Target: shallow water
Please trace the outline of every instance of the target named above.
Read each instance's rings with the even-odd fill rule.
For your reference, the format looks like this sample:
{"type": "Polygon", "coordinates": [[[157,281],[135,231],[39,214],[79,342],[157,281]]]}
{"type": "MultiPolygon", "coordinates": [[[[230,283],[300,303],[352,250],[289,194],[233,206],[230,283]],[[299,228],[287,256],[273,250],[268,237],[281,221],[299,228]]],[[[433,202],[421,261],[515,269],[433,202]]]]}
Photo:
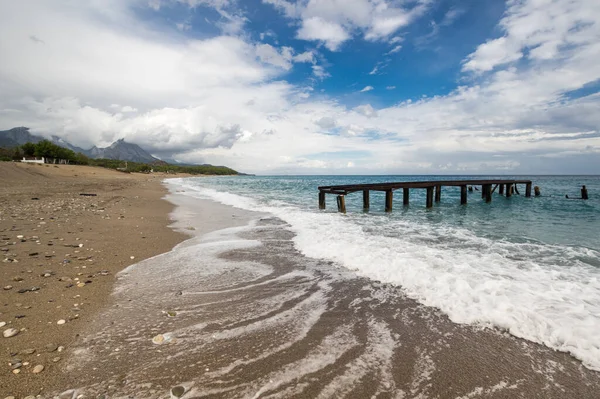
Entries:
{"type": "Polygon", "coordinates": [[[327,260],[367,278],[401,287],[403,293],[425,305],[439,308],[455,322],[499,327],[516,336],[570,353],[591,369],[600,370],[600,292],[600,176],[569,177],[521,176],[516,178],[532,180],[541,187],[543,196],[536,198],[517,196],[508,199],[495,193],[491,204],[483,203],[480,192],[470,193],[468,206],[459,206],[459,188],[444,188],[441,202],[429,210],[425,209],[424,190],[411,190],[411,206],[403,208],[397,195],[392,214],[383,213],[384,194],[371,193],[371,212],[362,213],[362,195],[356,193],[347,197],[348,214],[335,213],[334,196],[328,196],[328,211],[317,210],[317,187],[322,185],[461,178],[465,177],[397,176],[287,177],[245,177],[193,178],[170,181],[189,196],[215,200],[238,208],[269,213],[289,223],[295,248],[305,255],[316,259],[327,260]],[[565,194],[578,197],[581,184],[587,185],[591,199],[587,201],[564,199],[565,194]]]}

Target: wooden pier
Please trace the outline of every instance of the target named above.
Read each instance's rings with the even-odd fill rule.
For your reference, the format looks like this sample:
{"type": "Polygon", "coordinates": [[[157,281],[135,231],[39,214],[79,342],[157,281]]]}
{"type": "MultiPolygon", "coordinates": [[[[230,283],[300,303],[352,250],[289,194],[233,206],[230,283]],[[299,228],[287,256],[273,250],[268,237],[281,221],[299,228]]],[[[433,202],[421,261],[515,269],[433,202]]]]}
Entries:
{"type": "Polygon", "coordinates": [[[337,205],[340,212],[346,212],[345,196],[350,193],[363,191],[363,209],[368,210],[370,206],[370,191],[380,191],[385,192],[385,212],[391,212],[393,207],[393,191],[403,189],[403,205],[408,207],[410,200],[410,189],[426,189],[426,207],[431,208],[435,202],[441,202],[442,187],[460,187],[460,203],[463,205],[467,204],[467,197],[468,191],[472,191],[472,187],[480,186],[482,197],[486,202],[491,202],[493,193],[498,189],[499,195],[504,195],[508,198],[515,194],[519,194],[518,185],[525,185],[525,197],[531,197],[532,181],[528,180],[511,180],[496,179],[492,180],[465,180],[443,181],[399,182],[380,183],[347,185],[325,186],[318,187],[319,191],[319,209],[326,209],[326,194],[332,194],[337,195],[337,205]]]}

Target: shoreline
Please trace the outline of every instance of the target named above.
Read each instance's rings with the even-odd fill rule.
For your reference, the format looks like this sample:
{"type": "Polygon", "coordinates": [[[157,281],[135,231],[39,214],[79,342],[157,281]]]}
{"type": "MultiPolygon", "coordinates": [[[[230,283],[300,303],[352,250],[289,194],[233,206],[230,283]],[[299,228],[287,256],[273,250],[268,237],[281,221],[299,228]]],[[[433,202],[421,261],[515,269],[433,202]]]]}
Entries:
{"type": "Polygon", "coordinates": [[[403,294],[402,288],[361,277],[335,263],[306,257],[296,250],[293,243],[294,234],[286,223],[274,216],[253,214],[211,201],[190,198],[181,203],[180,215],[186,215],[186,222],[198,227],[208,215],[220,221],[222,229],[192,238],[169,252],[141,262],[120,275],[112,306],[102,311],[74,352],[71,371],[76,382],[64,395],[130,395],[147,398],[163,398],[177,385],[185,391],[184,397],[246,398],[251,397],[360,397],[383,396],[459,398],[492,397],[518,397],[593,398],[600,387],[600,374],[582,367],[582,363],[571,356],[513,336],[499,330],[452,323],[440,310],[422,305],[403,294]],[[81,371],[90,369],[99,370],[93,377],[81,371]],[[147,279],[147,272],[162,277],[158,280],[147,279]],[[237,221],[231,215],[243,213],[237,221]]]}
{"type": "Polygon", "coordinates": [[[169,192],[161,182],[167,175],[126,174],[102,168],[62,165],[31,165],[16,163],[0,163],[0,257],[2,261],[0,271],[0,323],[6,323],[0,330],[17,329],[19,334],[9,338],[0,337],[0,356],[2,360],[0,371],[0,397],[38,395],[44,397],[51,387],[57,386],[64,377],[61,372],[73,344],[85,327],[107,304],[113,291],[117,273],[136,262],[168,251],[189,237],[168,227],[171,223],[170,216],[175,206],[163,198],[169,192]],[[36,365],[44,366],[42,372],[34,374],[36,365]]]}

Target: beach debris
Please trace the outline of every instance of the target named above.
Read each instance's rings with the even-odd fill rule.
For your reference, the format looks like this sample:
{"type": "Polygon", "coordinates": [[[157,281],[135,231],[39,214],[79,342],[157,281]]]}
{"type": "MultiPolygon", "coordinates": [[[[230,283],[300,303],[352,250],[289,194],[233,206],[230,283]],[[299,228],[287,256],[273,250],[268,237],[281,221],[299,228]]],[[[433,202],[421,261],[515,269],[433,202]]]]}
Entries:
{"type": "Polygon", "coordinates": [[[130,259],[133,260],[135,259],[135,256],[130,256],[130,259]]]}
{"type": "Polygon", "coordinates": [[[75,390],[71,389],[69,390],[64,391],[58,395],[58,398],[61,399],[70,399],[74,398],[76,394],[75,390]]]}
{"type": "Polygon", "coordinates": [[[8,286],[4,286],[3,289],[6,290],[10,290],[14,287],[10,285],[6,285],[8,286]]]}
{"type": "Polygon", "coordinates": [[[86,284],[83,282],[81,282],[77,284],[77,287],[81,288],[85,286],[86,284]]]}
{"type": "Polygon", "coordinates": [[[172,399],[173,398],[181,398],[185,393],[185,389],[183,386],[179,385],[179,386],[172,387],[170,391],[172,399]]]}
{"type": "Polygon", "coordinates": [[[172,341],[172,337],[171,334],[167,333],[165,334],[159,334],[152,338],[152,342],[157,345],[161,345],[164,344],[169,343],[172,341]]]}
{"type": "Polygon", "coordinates": [[[10,329],[6,329],[3,333],[3,337],[5,338],[8,338],[13,337],[19,334],[20,331],[14,328],[8,328],[10,329]]]}
{"type": "Polygon", "coordinates": [[[19,374],[21,370],[19,369],[13,369],[12,372],[14,374],[19,374]]]}
{"type": "Polygon", "coordinates": [[[59,357],[54,357],[52,360],[54,363],[58,362],[62,359],[59,357]]]}
{"type": "Polygon", "coordinates": [[[6,324],[6,322],[0,322],[0,327],[4,327],[6,324]]]}
{"type": "Polygon", "coordinates": [[[37,365],[33,368],[32,373],[37,374],[41,373],[44,369],[44,366],[42,365],[37,365]]]}
{"type": "Polygon", "coordinates": [[[57,321],[57,325],[63,325],[67,322],[63,319],[61,319],[57,321]]]}
{"type": "Polygon", "coordinates": [[[97,194],[91,193],[80,193],[80,196],[93,196],[93,197],[97,196],[97,194]]]}
{"type": "Polygon", "coordinates": [[[16,282],[19,282],[23,281],[23,278],[19,276],[14,276],[12,280],[16,282]]]}
{"type": "Polygon", "coordinates": [[[178,314],[174,311],[168,311],[167,314],[168,317],[174,317],[178,314]]]}
{"type": "Polygon", "coordinates": [[[37,252],[33,252],[29,253],[29,256],[37,256],[40,254],[37,252]]]}
{"type": "Polygon", "coordinates": [[[31,354],[35,353],[36,349],[32,348],[27,348],[29,349],[25,349],[21,351],[21,354],[27,355],[31,355],[31,354]]]}

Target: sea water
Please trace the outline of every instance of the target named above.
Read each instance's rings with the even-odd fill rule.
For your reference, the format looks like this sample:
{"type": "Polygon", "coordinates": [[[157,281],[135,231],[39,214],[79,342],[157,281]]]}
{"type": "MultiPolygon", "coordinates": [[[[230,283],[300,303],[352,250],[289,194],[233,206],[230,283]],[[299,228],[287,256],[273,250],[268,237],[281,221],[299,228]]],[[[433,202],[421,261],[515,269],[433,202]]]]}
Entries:
{"type": "Polygon", "coordinates": [[[209,199],[239,208],[272,214],[286,222],[295,234],[294,245],[305,256],[332,261],[339,267],[348,269],[362,276],[401,287],[405,294],[425,305],[439,308],[455,322],[501,328],[512,334],[574,355],[590,368],[600,371],[600,210],[600,176],[501,176],[502,179],[529,179],[541,188],[542,196],[529,199],[520,194],[507,199],[494,192],[492,203],[483,202],[480,191],[469,192],[468,205],[461,206],[459,188],[442,188],[441,202],[430,209],[425,209],[425,189],[412,189],[409,206],[403,208],[401,190],[395,196],[393,213],[384,213],[384,194],[371,192],[371,210],[363,213],[361,191],[346,197],[347,214],[338,214],[334,195],[327,195],[327,210],[318,210],[318,186],[403,181],[496,178],[492,176],[285,176],[267,177],[241,176],[236,177],[206,177],[169,180],[176,190],[193,197],[209,199]],[[588,188],[590,200],[566,199],[578,197],[583,184],[588,188]]]}

